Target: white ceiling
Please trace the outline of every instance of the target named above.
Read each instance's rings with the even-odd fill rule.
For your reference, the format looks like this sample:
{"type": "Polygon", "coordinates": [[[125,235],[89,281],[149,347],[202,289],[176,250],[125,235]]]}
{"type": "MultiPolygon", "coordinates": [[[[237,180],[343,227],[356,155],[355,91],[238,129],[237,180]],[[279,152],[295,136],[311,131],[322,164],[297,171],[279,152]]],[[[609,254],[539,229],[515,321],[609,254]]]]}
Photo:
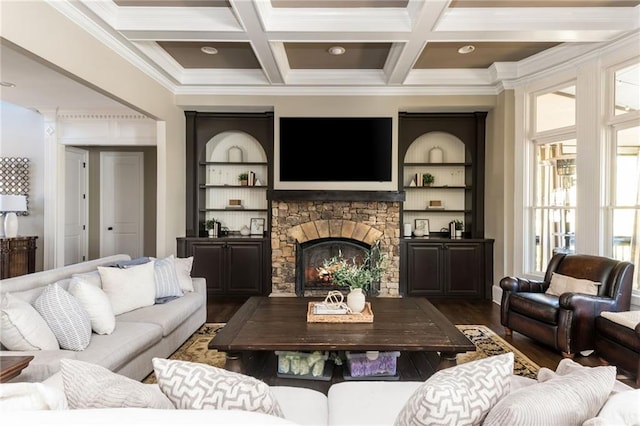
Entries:
{"type": "MultiPolygon", "coordinates": [[[[433,93],[484,94],[497,93],[511,82],[522,79],[535,72],[563,62],[640,28],[640,0],[576,0],[568,1],[536,0],[353,0],[348,2],[332,0],[138,0],[56,0],[49,3],[176,94],[338,94],[361,93],[400,94],[433,93]],[[193,67],[186,67],[162,46],[187,47],[199,43],[219,47],[220,53],[209,66],[205,60],[193,67]],[[234,58],[226,55],[227,46],[237,47],[236,52],[246,48],[256,66],[231,65],[234,58]],[[328,45],[346,45],[351,58],[342,65],[325,52],[328,45]],[[479,46],[469,57],[476,60],[461,60],[449,51],[468,44],[479,46]],[[381,61],[364,60],[367,52],[385,55],[381,61]],[[439,68],[438,62],[455,61],[457,68],[439,68]],[[488,65],[478,69],[478,55],[484,55],[488,65]],[[504,61],[516,50],[524,59],[504,61]]],[[[112,100],[82,86],[6,45],[2,45],[0,80],[13,80],[17,88],[0,88],[0,98],[24,106],[92,109],[117,106],[112,100]]]]}

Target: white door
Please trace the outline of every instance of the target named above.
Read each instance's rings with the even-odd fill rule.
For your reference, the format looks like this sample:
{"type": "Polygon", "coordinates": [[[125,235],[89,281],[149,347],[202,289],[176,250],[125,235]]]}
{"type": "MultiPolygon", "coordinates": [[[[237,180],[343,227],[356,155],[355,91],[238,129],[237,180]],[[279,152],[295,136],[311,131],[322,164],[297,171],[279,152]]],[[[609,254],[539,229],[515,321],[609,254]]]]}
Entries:
{"type": "Polygon", "coordinates": [[[64,194],[65,206],[64,255],[64,266],[88,260],[88,151],[71,147],[65,147],[65,190],[64,194]]]}
{"type": "Polygon", "coordinates": [[[143,250],[143,191],[144,183],[143,156],[143,152],[101,152],[100,157],[100,257],[116,254],[127,254],[134,258],[142,256],[143,250]]]}

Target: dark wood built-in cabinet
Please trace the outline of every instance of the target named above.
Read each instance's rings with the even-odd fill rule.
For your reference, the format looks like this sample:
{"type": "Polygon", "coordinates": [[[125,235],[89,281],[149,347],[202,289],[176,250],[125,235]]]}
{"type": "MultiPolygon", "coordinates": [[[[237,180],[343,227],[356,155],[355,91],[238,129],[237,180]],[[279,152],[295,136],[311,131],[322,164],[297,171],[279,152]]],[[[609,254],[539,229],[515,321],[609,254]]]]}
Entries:
{"type": "Polygon", "coordinates": [[[399,113],[399,163],[398,172],[399,186],[407,193],[401,209],[401,223],[415,224],[415,219],[427,219],[430,224],[430,238],[410,237],[401,239],[400,254],[400,293],[409,296],[478,298],[490,298],[493,275],[493,240],[484,238],[485,121],[487,112],[466,113],[399,113]],[[448,222],[459,219],[464,225],[463,239],[449,239],[448,222]],[[430,185],[415,185],[414,176],[417,172],[434,174],[435,182],[430,185]],[[442,158],[434,162],[428,153],[433,147],[443,150],[442,158]],[[443,206],[439,208],[430,208],[431,200],[436,200],[443,206]]]}
{"type": "Polygon", "coordinates": [[[186,111],[186,238],[177,238],[178,256],[183,257],[194,256],[192,276],[207,278],[208,297],[223,296],[252,296],[267,295],[271,292],[270,239],[262,235],[239,236],[242,225],[249,226],[252,218],[265,219],[264,230],[270,230],[270,202],[266,196],[268,189],[272,188],[273,164],[273,113],[213,113],[186,111]],[[228,229],[229,234],[215,238],[206,238],[205,222],[214,219],[228,229]],[[238,174],[252,170],[259,179],[259,184],[242,185],[237,178],[238,174]],[[231,146],[235,149],[239,145],[243,153],[241,161],[226,155],[231,146]],[[242,208],[232,210],[231,199],[238,199],[242,204],[242,208]]]}
{"type": "Polygon", "coordinates": [[[401,293],[413,296],[442,297],[487,298],[491,296],[493,269],[492,259],[493,245],[493,240],[482,240],[462,239],[458,240],[438,239],[416,239],[402,239],[400,250],[401,267],[400,272],[401,293]]]}
{"type": "Polygon", "coordinates": [[[241,238],[178,238],[178,257],[185,257],[193,256],[194,260],[191,275],[195,277],[202,277],[206,279],[208,297],[225,296],[246,296],[266,294],[270,292],[271,283],[266,280],[268,273],[269,266],[265,259],[268,243],[267,239],[241,238]]]}
{"type": "Polygon", "coordinates": [[[36,256],[36,242],[37,236],[21,236],[13,238],[0,238],[0,279],[6,279],[35,272],[36,256]]]}

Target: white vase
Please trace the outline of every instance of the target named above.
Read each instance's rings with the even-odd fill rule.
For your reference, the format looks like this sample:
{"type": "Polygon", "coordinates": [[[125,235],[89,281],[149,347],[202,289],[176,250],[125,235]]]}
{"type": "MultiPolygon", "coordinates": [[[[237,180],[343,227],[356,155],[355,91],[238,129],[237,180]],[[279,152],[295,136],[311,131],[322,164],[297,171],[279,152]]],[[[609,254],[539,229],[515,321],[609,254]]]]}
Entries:
{"type": "Polygon", "coordinates": [[[361,288],[353,288],[347,295],[347,305],[353,313],[359,313],[363,311],[365,306],[365,294],[361,288]]]}

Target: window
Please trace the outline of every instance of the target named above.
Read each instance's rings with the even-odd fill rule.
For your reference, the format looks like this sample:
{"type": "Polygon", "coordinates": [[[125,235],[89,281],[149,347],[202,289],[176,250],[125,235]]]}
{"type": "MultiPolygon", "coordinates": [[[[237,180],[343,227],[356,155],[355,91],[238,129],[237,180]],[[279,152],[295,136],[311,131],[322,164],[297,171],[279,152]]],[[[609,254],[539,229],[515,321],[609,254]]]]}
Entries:
{"type": "Polygon", "coordinates": [[[531,228],[533,234],[529,236],[528,271],[542,273],[547,269],[548,262],[555,253],[575,253],[575,228],[577,188],[576,157],[577,146],[575,134],[576,86],[572,85],[534,96],[533,109],[535,128],[531,139],[534,145],[533,163],[530,168],[532,175],[530,192],[532,196],[530,212],[531,228]]]}
{"type": "Polygon", "coordinates": [[[634,276],[634,291],[640,291],[638,283],[638,272],[640,260],[640,120],[637,114],[639,110],[640,96],[640,64],[636,63],[630,66],[626,66],[613,72],[613,90],[614,96],[613,109],[609,115],[609,129],[612,151],[612,158],[608,174],[610,182],[609,189],[609,216],[607,246],[607,255],[617,259],[631,262],[636,265],[634,276]]]}

